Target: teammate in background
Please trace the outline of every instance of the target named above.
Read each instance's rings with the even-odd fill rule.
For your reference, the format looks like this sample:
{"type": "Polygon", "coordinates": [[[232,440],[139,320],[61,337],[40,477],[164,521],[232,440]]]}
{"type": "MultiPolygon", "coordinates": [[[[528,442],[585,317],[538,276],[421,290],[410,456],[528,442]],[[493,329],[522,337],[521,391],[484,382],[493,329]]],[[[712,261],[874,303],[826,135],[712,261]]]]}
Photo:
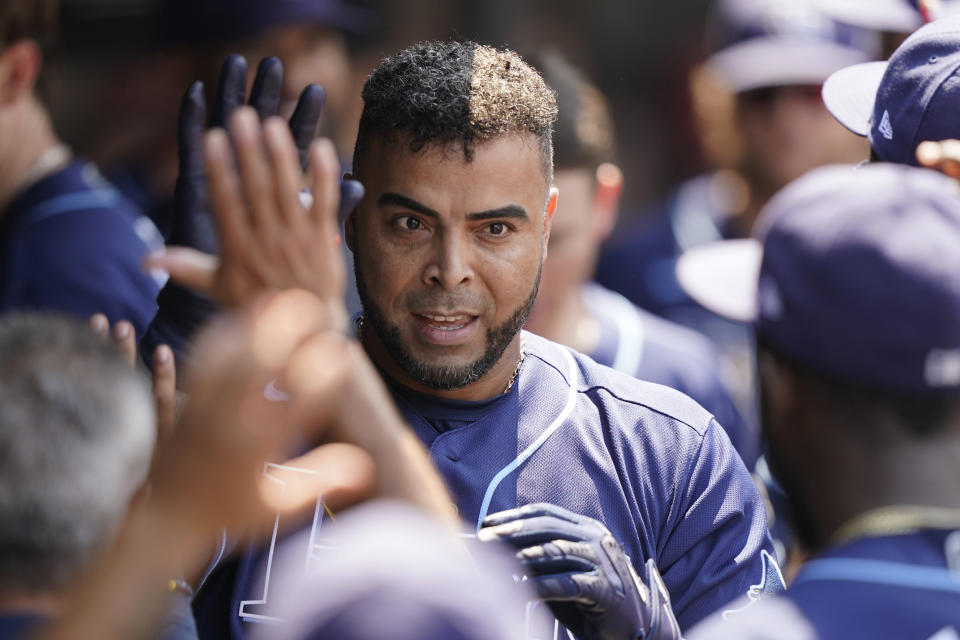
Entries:
{"type": "MultiPolygon", "coordinates": [[[[356,256],[356,276],[365,314],[356,323],[364,349],[382,373],[401,412],[446,481],[463,519],[475,525],[484,539],[499,539],[515,547],[539,594],[559,619],[582,638],[642,635],[677,637],[668,602],[654,598],[659,568],[681,627],[686,628],[745,592],[774,592],[782,588],[765,524],[764,507],[748,473],[722,429],[709,414],[681,393],[615,372],[575,352],[520,330],[535,299],[557,197],[552,178],[552,124],[557,113],[553,95],[540,76],[515,54],[471,43],[416,44],[384,60],[367,81],[353,167],[367,194],[347,218],[346,241],[356,256]]],[[[182,281],[234,305],[262,289],[301,286],[323,291],[333,317],[344,313],[312,264],[327,254],[314,236],[316,221],[336,208],[333,150],[324,141],[313,148],[325,180],[313,173],[314,206],[307,216],[296,198],[299,170],[286,127],[276,119],[261,128],[254,113],[244,108],[232,117],[231,130],[242,181],[223,132],[207,133],[206,154],[213,200],[223,239],[219,261],[185,251],[155,260],[182,281]]],[[[244,636],[242,601],[262,597],[262,585],[252,583],[246,559],[213,575],[194,601],[202,631],[235,637],[244,636]]]]}
{"type": "Polygon", "coordinates": [[[960,99],[960,89],[952,79],[960,64],[960,15],[938,20],[917,30],[895,51],[888,62],[875,62],[856,65],[840,70],[829,77],[823,88],[823,102],[837,120],[855,134],[869,138],[872,160],[914,165],[918,164],[916,149],[921,142],[960,138],[960,124],[955,115],[955,109],[960,99]]]}
{"type": "Polygon", "coordinates": [[[716,373],[719,366],[715,349],[704,336],[638,308],[622,296],[591,281],[600,244],[608,237],[616,221],[624,175],[614,163],[615,132],[606,100],[596,87],[557,54],[548,54],[532,61],[557,94],[558,118],[554,128],[554,183],[562,195],[552,221],[549,247],[550,259],[545,261],[537,300],[525,325],[527,330],[573,348],[603,364],[643,380],[658,383],[684,392],[716,416],[748,468],[752,468],[758,454],[758,433],[752,432],[716,373]]]}
{"type": "MultiPolygon", "coordinates": [[[[161,2],[131,0],[112,6],[80,0],[66,0],[64,39],[69,43],[55,60],[53,83],[55,119],[63,122],[65,138],[97,161],[111,181],[154,220],[166,239],[172,238],[174,219],[173,185],[177,175],[176,110],[183,87],[200,76],[209,90],[207,101],[214,102],[213,90],[221,62],[229,54],[240,54],[252,63],[269,55],[279,58],[284,69],[266,89],[273,97],[272,112],[291,117],[301,88],[314,83],[326,87],[328,94],[320,129],[328,136],[350,129],[346,114],[354,112],[346,36],[366,30],[372,15],[342,0],[165,0],[161,2]],[[140,12],[132,26],[147,32],[142,42],[131,42],[128,35],[115,29],[118,19],[140,12]]],[[[254,68],[250,68],[246,84],[252,84],[254,68]]]]}
{"type": "MultiPolygon", "coordinates": [[[[857,169],[835,167],[818,170],[789,186],[768,205],[755,230],[762,247],[751,272],[729,283],[731,300],[753,294],[769,463],[787,491],[800,538],[816,555],[800,569],[785,595],[754,606],[718,628],[707,622],[689,638],[783,638],[788,628],[790,638],[957,638],[960,629],[960,470],[955,462],[960,454],[960,292],[955,275],[960,271],[960,201],[955,183],[933,171],[878,163],[857,169]]],[[[687,279],[696,298],[704,289],[687,279]]],[[[722,301],[714,296],[713,307],[721,312],[722,301]]]]}
{"type": "Polygon", "coordinates": [[[0,175],[0,312],[16,309],[56,310],[84,320],[95,312],[104,312],[112,321],[129,320],[141,333],[156,311],[155,299],[160,283],[141,269],[141,261],[150,250],[163,246],[155,227],[102,178],[94,164],[74,157],[55,134],[39,87],[44,51],[55,31],[57,6],[53,0],[9,0],[0,7],[0,166],[4,167],[0,175]]]}
{"type": "Polygon", "coordinates": [[[639,306],[658,315],[701,331],[716,344],[722,355],[724,381],[734,393],[743,414],[749,417],[755,413],[753,357],[748,328],[704,311],[683,292],[674,275],[676,259],[691,248],[725,238],[746,238],[762,205],[783,186],[819,165],[862,161],[869,153],[865,145],[834,122],[820,100],[820,85],[833,72],[845,66],[877,58],[879,51],[876,35],[832,21],[805,0],[715,0],[705,38],[714,54],[690,74],[690,87],[696,124],[711,171],[682,183],[666,200],[621,225],[601,252],[596,281],[622,294],[639,306]]]}
{"type": "MultiPolygon", "coordinates": [[[[146,478],[156,435],[154,412],[147,382],[134,372],[119,349],[80,324],[59,317],[34,314],[9,313],[0,322],[0,523],[0,639],[31,637],[31,631],[62,613],[69,595],[97,557],[114,541],[134,494],[146,478]]],[[[196,638],[187,602],[181,598],[182,626],[169,627],[147,637],[196,638]]]]}

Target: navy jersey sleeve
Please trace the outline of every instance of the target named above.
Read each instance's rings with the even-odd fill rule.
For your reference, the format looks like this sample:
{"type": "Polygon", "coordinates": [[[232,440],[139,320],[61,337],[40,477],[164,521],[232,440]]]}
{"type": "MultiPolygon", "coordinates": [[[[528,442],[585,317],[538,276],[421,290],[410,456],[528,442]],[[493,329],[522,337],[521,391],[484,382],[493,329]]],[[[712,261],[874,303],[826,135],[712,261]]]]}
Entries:
{"type": "Polygon", "coordinates": [[[723,430],[715,420],[711,420],[695,456],[688,461],[687,485],[681,488],[671,514],[672,526],[660,544],[658,565],[671,594],[673,606],[681,627],[685,629],[740,597],[749,595],[753,598],[783,590],[782,578],[774,560],[762,501],[750,475],[723,430]]]}
{"type": "Polygon", "coordinates": [[[58,311],[84,320],[94,313],[103,312],[113,324],[121,319],[130,321],[140,336],[155,313],[158,284],[140,265],[148,250],[129,222],[117,212],[107,207],[48,217],[26,225],[19,231],[8,262],[8,283],[2,306],[7,309],[22,308],[58,311]]]}

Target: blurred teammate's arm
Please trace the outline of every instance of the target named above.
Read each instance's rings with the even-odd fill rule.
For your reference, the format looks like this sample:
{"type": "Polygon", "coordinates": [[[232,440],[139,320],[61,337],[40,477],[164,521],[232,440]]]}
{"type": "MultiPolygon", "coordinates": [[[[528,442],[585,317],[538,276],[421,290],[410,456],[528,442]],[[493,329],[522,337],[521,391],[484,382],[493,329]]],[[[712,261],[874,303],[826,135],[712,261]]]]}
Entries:
{"type": "Polygon", "coordinates": [[[41,636],[47,638],[83,637],[124,638],[141,636],[155,625],[166,604],[167,584],[181,570],[192,571],[207,559],[208,541],[223,528],[234,531],[263,529],[271,525],[276,514],[298,511],[322,495],[327,506],[335,511],[372,495],[408,499],[451,525],[456,519],[444,488],[425,452],[402,423],[388,399],[383,384],[356,343],[326,325],[320,299],[298,289],[260,298],[245,315],[220,317],[199,340],[186,385],[191,395],[180,421],[155,458],[150,499],[134,508],[116,543],[86,579],[71,589],[63,615],[41,636]],[[312,481],[282,495],[262,473],[264,462],[287,459],[293,443],[306,437],[321,444],[309,453],[312,481]],[[263,389],[274,380],[291,396],[282,402],[266,398],[263,389]]]}

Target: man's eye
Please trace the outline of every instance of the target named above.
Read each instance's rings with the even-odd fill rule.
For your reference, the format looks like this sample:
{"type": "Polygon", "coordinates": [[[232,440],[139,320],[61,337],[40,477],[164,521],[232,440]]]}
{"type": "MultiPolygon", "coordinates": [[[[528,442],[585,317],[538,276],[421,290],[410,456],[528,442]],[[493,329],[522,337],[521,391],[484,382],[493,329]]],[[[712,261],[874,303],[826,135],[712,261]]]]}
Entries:
{"type": "Polygon", "coordinates": [[[398,225],[405,230],[412,231],[421,230],[423,226],[420,220],[412,216],[402,216],[396,220],[398,225]]]}
{"type": "Polygon", "coordinates": [[[498,236],[506,234],[507,229],[506,224],[498,222],[494,222],[489,225],[488,230],[491,235],[498,236]]]}

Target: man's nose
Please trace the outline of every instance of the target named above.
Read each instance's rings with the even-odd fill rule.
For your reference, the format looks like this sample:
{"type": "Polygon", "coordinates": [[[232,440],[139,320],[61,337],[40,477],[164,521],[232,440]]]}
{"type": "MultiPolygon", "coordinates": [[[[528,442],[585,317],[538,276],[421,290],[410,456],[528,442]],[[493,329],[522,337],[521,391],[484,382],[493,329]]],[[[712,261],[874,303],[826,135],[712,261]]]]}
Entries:
{"type": "Polygon", "coordinates": [[[433,253],[423,272],[423,281],[430,286],[439,286],[445,290],[452,290],[461,285],[469,284],[474,276],[472,268],[472,257],[468,239],[459,234],[447,232],[438,237],[433,253]]]}

